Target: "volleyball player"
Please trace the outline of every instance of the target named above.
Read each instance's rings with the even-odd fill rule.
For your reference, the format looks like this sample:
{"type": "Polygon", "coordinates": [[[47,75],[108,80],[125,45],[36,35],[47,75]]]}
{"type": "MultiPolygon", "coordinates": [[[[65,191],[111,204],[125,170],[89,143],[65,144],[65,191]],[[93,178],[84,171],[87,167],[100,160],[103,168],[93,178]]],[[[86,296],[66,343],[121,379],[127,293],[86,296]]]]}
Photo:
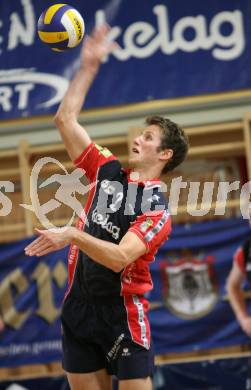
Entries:
{"type": "Polygon", "coordinates": [[[134,141],[129,155],[130,170],[125,170],[109,150],[93,143],[85,129],[77,120],[87,93],[97,74],[102,60],[116,48],[115,44],[108,43],[109,28],[101,25],[85,42],[82,49],[80,67],[73,78],[55,117],[55,123],[59,130],[70,157],[76,166],[83,169],[87,178],[93,184],[83,215],[79,220],[76,227],[69,227],[63,232],[43,231],[38,229],[39,237],[26,248],[27,255],[42,256],[71,244],[68,261],[69,267],[69,285],[65,298],[62,311],[63,363],[72,390],[111,390],[111,375],[117,375],[120,390],[151,390],[154,356],[149,324],[147,316],[148,302],[144,295],[153,287],[149,267],[160,245],[167,240],[171,229],[169,212],[166,200],[161,190],[160,174],[173,169],[184,160],[188,149],[188,141],[182,129],[172,121],[158,116],[147,118],[145,130],[134,141]]]}

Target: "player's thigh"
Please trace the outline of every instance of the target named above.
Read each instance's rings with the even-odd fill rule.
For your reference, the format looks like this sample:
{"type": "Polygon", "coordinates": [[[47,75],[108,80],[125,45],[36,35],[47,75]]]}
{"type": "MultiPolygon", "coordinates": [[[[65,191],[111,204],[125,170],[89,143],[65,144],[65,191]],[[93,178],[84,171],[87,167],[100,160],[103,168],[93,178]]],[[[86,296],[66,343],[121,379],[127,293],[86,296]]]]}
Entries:
{"type": "Polygon", "coordinates": [[[112,378],[109,374],[108,376],[106,369],[102,369],[95,372],[89,373],[80,374],[78,373],[66,373],[67,377],[71,390],[111,390],[112,388],[112,378]]]}
{"type": "Polygon", "coordinates": [[[126,380],[120,380],[119,383],[119,390],[151,390],[153,389],[152,384],[152,379],[149,377],[145,378],[136,379],[126,380]]]}

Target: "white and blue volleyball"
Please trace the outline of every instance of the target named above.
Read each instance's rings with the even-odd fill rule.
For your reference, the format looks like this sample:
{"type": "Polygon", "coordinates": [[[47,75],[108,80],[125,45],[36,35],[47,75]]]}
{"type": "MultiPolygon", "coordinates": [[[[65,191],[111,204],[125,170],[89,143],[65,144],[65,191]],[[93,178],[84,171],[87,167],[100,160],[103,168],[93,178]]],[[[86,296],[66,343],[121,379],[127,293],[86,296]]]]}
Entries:
{"type": "Polygon", "coordinates": [[[41,15],[38,21],[38,34],[42,42],[46,43],[52,50],[57,51],[64,51],[68,49],[76,47],[82,40],[84,35],[85,27],[84,21],[82,17],[78,11],[74,8],[66,4],[54,4],[44,11],[41,15]]]}

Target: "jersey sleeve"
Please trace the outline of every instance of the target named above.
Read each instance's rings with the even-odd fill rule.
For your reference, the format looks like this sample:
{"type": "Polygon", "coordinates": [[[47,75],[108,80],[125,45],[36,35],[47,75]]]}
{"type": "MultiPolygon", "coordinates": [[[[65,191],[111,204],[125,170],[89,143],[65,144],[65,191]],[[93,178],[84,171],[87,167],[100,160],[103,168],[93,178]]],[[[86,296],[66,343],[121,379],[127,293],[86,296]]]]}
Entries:
{"type": "Polygon", "coordinates": [[[93,143],[91,143],[74,162],[75,166],[84,170],[85,175],[90,182],[94,181],[96,179],[97,173],[100,167],[108,162],[117,159],[109,150],[98,145],[93,143]]]}
{"type": "Polygon", "coordinates": [[[240,269],[244,274],[246,273],[245,268],[244,255],[243,248],[241,247],[239,247],[236,251],[234,255],[234,263],[238,265],[240,269]]]}
{"type": "Polygon", "coordinates": [[[128,231],[135,233],[143,242],[147,248],[147,252],[155,251],[161,246],[164,241],[166,241],[171,231],[171,220],[169,212],[166,210],[162,210],[157,212],[149,212],[145,214],[139,215],[136,219],[132,224],[128,231]]]}

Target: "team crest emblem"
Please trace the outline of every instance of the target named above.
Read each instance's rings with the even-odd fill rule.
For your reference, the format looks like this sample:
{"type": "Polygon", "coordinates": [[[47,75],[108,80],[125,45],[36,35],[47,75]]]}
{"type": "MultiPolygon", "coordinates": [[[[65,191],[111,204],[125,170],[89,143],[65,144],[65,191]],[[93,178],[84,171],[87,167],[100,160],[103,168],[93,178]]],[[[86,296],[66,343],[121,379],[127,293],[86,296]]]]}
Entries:
{"type": "Polygon", "coordinates": [[[164,261],[161,264],[163,280],[163,292],[164,302],[170,311],[177,316],[186,319],[196,319],[204,316],[210,312],[218,301],[218,294],[213,272],[213,256],[208,256],[202,260],[196,258],[180,259],[171,264],[164,261]]]}

